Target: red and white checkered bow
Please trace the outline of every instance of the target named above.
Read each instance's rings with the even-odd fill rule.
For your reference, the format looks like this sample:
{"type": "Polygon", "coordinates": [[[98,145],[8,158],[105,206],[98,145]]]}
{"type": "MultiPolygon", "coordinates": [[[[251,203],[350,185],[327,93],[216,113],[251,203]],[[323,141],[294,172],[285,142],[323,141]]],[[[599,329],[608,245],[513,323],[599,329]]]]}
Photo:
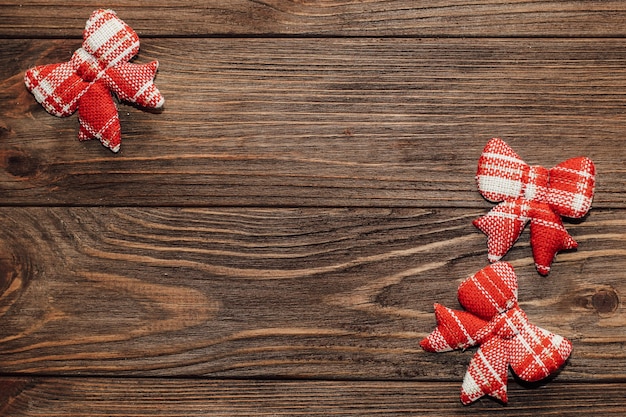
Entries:
{"type": "Polygon", "coordinates": [[[571,158],[549,169],[538,166],[529,166],[502,139],[494,138],[487,143],[479,160],[476,178],[479,191],[487,200],[501,203],[484,216],[472,223],[488,236],[488,256],[491,263],[500,260],[508,251],[519,237],[526,224],[530,220],[531,244],[536,267],[540,274],[547,275],[556,253],[562,250],[576,248],[577,244],[564,228],[561,217],[579,218],[585,215],[591,207],[595,183],[595,166],[589,158],[583,157],[571,158]]]}
{"type": "Polygon", "coordinates": [[[82,47],[75,51],[69,62],[37,66],[26,71],[24,79],[27,87],[48,112],[56,116],[63,117],[71,115],[78,109],[80,128],[78,136],[80,140],[97,138],[115,153],[119,150],[121,142],[121,130],[117,108],[112,98],[110,91],[114,92],[120,99],[148,108],[158,108],[163,105],[164,99],[153,82],[158,66],[157,61],[141,65],[127,62],[139,52],[139,36],[111,10],[95,10],[84,27],[82,47]]]}
{"type": "Polygon", "coordinates": [[[484,268],[461,283],[458,290],[459,303],[468,311],[456,311],[435,303],[435,311],[437,326],[433,332],[419,344],[428,352],[443,352],[480,345],[470,363],[464,378],[461,391],[461,400],[463,404],[470,404],[486,394],[507,403],[507,373],[509,364],[517,376],[526,381],[538,381],[548,376],[562,366],[570,355],[572,347],[571,342],[560,336],[551,333],[530,323],[526,315],[517,303],[517,279],[511,264],[504,262],[498,262],[484,268]]]}

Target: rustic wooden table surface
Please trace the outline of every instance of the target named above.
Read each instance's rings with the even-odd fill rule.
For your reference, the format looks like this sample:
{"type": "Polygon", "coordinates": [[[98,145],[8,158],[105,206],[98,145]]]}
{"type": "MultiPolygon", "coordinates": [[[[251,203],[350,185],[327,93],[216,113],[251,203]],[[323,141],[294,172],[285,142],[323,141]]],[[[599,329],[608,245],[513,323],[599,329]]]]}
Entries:
{"type": "Polygon", "coordinates": [[[0,416],[373,415],[620,415],[626,414],[626,312],[621,299],[626,293],[626,3],[619,1],[251,1],[114,1],[107,5],[140,34],[142,45],[137,62],[160,61],[156,83],[167,100],[163,112],[147,112],[121,102],[119,107],[123,136],[121,152],[114,154],[95,141],[79,142],[77,115],[62,119],[48,115],[24,86],[23,72],[34,65],[67,61],[80,44],[85,20],[102,2],[1,1],[0,11],[0,416]],[[473,351],[434,354],[421,351],[418,342],[434,328],[433,302],[455,307],[458,282],[487,264],[486,237],[470,223],[493,207],[476,190],[474,175],[481,148],[493,136],[503,137],[529,163],[551,166],[571,156],[586,155],[594,160],[599,174],[593,208],[585,220],[565,223],[580,248],[559,255],[548,278],[537,275],[530,255],[528,230],[507,256],[518,272],[520,303],[534,323],[573,340],[574,352],[564,368],[546,383],[526,384],[509,375],[509,405],[485,398],[468,407],[459,403],[459,387],[473,351]]]}

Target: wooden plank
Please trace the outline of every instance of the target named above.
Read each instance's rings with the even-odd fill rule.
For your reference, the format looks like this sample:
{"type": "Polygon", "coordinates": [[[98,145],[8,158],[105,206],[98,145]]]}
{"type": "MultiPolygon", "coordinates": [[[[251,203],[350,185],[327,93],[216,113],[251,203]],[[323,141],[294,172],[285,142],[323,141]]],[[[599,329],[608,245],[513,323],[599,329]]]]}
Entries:
{"type": "MultiPolygon", "coordinates": [[[[215,0],[202,2],[179,1],[117,2],[108,4],[142,36],[209,36],[242,35],[373,36],[487,36],[492,37],[515,36],[593,37],[604,36],[625,36],[626,5],[620,0],[587,1],[504,1],[500,0],[466,1],[457,0],[420,2],[408,0],[378,1],[342,1],[302,2],[273,0],[260,2],[251,0],[215,0]]],[[[80,37],[85,21],[94,9],[102,7],[102,2],[91,0],[80,2],[64,1],[53,4],[35,0],[19,1],[4,1],[0,9],[0,37],[80,37]]]]}
{"type": "MultiPolygon", "coordinates": [[[[458,282],[486,265],[486,238],[469,223],[484,211],[401,209],[265,209],[1,208],[0,217],[0,370],[11,373],[79,375],[194,376],[265,378],[461,380],[473,351],[436,354],[423,352],[417,344],[434,326],[433,301],[457,308],[456,293],[458,282]]],[[[566,225],[580,245],[577,251],[559,254],[552,273],[545,279],[534,270],[526,232],[506,258],[515,264],[520,284],[520,303],[533,322],[573,340],[574,354],[557,378],[561,381],[605,381],[625,378],[626,358],[623,353],[626,331],[621,295],[626,293],[623,272],[626,267],[624,210],[595,210],[583,223],[566,225]]]]}
{"type": "Polygon", "coordinates": [[[162,39],[145,41],[139,62],[157,58],[161,63],[157,83],[167,100],[162,114],[148,113],[124,104],[119,107],[124,138],[121,152],[116,156],[96,142],[78,143],[76,115],[63,119],[48,115],[23,86],[23,71],[33,65],[67,60],[80,42],[73,40],[7,40],[0,45],[0,188],[3,205],[339,206],[418,207],[462,206],[486,208],[490,206],[476,191],[473,177],[480,150],[491,136],[502,136],[530,163],[551,166],[570,156],[586,155],[595,160],[599,173],[595,208],[623,207],[626,196],[623,185],[625,161],[623,96],[626,90],[626,47],[621,39],[584,40],[526,39],[518,40],[314,39],[162,39]]]}
{"type": "Polygon", "coordinates": [[[104,415],[145,416],[189,416],[193,415],[220,416],[260,415],[353,416],[383,415],[490,416],[587,416],[592,414],[606,416],[622,416],[626,404],[625,383],[581,384],[568,384],[553,382],[545,386],[528,388],[512,382],[509,387],[509,404],[505,407],[486,398],[471,406],[462,406],[458,399],[459,383],[379,381],[276,381],[126,379],[78,378],[0,378],[0,401],[0,416],[99,416],[104,415]]]}

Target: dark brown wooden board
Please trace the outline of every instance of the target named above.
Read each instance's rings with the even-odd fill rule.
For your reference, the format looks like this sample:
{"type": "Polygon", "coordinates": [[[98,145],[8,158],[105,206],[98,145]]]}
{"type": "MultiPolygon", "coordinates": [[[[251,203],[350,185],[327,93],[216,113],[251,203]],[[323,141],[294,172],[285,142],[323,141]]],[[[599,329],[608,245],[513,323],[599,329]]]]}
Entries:
{"type": "Polygon", "coordinates": [[[464,416],[495,415],[507,417],[535,416],[539,413],[543,416],[622,416],[626,401],[623,394],[626,385],[622,383],[604,383],[591,386],[553,382],[546,386],[524,387],[512,382],[509,388],[511,403],[505,407],[487,400],[483,400],[469,407],[463,407],[457,397],[459,386],[455,383],[444,383],[381,381],[272,381],[132,379],[85,378],[0,378],[0,399],[2,403],[0,413],[14,417],[39,415],[68,417],[93,415],[153,416],[247,416],[251,415],[270,416],[293,415],[318,416],[359,416],[373,415],[396,416],[464,416]]]}
{"type": "Polygon", "coordinates": [[[164,37],[230,36],[234,35],[354,37],[363,36],[499,37],[510,36],[571,37],[615,37],[626,36],[626,5],[621,0],[564,1],[438,0],[430,1],[398,0],[350,1],[217,0],[199,2],[187,0],[151,1],[110,1],[106,3],[92,0],[78,2],[70,1],[56,1],[52,3],[39,0],[14,1],[4,0],[0,6],[0,36],[25,38],[38,37],[80,37],[86,19],[94,9],[103,7],[112,8],[143,37],[164,37]]]}
{"type": "Polygon", "coordinates": [[[625,184],[626,3],[619,1],[408,1],[180,1],[48,2],[29,0],[0,3],[0,416],[383,415],[580,416],[625,414],[626,326],[623,297],[626,292],[626,190],[625,184]],[[457,308],[456,291],[461,280],[487,265],[486,238],[470,222],[494,206],[477,193],[474,175],[481,148],[493,136],[505,138],[528,163],[549,166],[579,154],[593,158],[599,174],[593,208],[585,219],[564,222],[580,248],[557,256],[549,277],[536,274],[526,231],[506,258],[518,272],[520,304],[534,323],[571,339],[575,349],[564,367],[548,380],[528,385],[509,375],[510,402],[506,407],[487,398],[465,408],[458,399],[462,377],[475,350],[437,354],[423,352],[417,343],[434,327],[433,302],[457,308]],[[120,102],[123,143],[118,155],[94,141],[79,142],[77,116],[60,119],[47,114],[23,85],[24,70],[35,65],[66,61],[80,44],[81,32],[93,8],[111,7],[140,34],[142,47],[136,62],[160,61],[156,83],[167,99],[163,111],[149,112],[120,102]]]}
{"type": "MultiPolygon", "coordinates": [[[[0,245],[3,295],[0,299],[0,370],[20,373],[118,375],[321,378],[342,379],[461,379],[472,353],[431,354],[423,352],[417,344],[434,326],[433,301],[457,308],[456,290],[460,281],[486,265],[486,238],[469,223],[482,212],[450,209],[265,209],[1,208],[0,245]]],[[[621,212],[595,211],[584,223],[567,225],[581,248],[557,256],[553,272],[544,279],[534,269],[526,233],[507,258],[518,268],[521,305],[536,324],[572,339],[575,351],[558,379],[595,381],[624,379],[626,366],[622,351],[626,338],[626,325],[621,297],[626,291],[623,272],[626,267],[626,225],[621,212]]]]}
{"type": "Polygon", "coordinates": [[[67,60],[80,42],[73,40],[6,40],[0,47],[0,125],[0,191],[5,205],[257,206],[489,207],[476,191],[474,176],[479,155],[488,139],[497,135],[508,141],[528,163],[552,166],[568,157],[587,155],[595,161],[599,173],[595,208],[623,208],[626,150],[622,140],[626,127],[623,99],[626,92],[626,47],[622,40],[462,39],[429,40],[401,39],[161,39],[145,41],[139,62],[158,59],[161,65],[156,82],[166,98],[165,110],[155,115],[124,104],[119,107],[123,134],[122,150],[116,155],[95,141],[81,143],[77,141],[78,117],[58,118],[47,114],[23,85],[23,71],[34,65],[67,60]]]}

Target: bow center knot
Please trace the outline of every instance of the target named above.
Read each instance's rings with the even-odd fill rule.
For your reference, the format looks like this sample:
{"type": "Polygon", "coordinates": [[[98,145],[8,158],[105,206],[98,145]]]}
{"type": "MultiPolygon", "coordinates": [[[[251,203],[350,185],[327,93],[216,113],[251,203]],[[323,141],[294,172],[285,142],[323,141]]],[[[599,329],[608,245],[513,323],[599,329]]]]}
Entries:
{"type": "Polygon", "coordinates": [[[86,82],[91,82],[99,78],[104,70],[106,69],[97,58],[92,55],[83,48],[80,48],[75,51],[70,61],[75,69],[77,75],[86,82]]]}
{"type": "Polygon", "coordinates": [[[546,201],[548,196],[549,182],[549,170],[541,166],[528,166],[527,170],[524,174],[521,196],[530,201],[546,201]]]}
{"type": "Polygon", "coordinates": [[[519,335],[527,322],[527,316],[519,306],[514,307],[501,313],[493,319],[492,323],[493,327],[492,334],[497,337],[503,339],[511,339],[519,335]]]}

